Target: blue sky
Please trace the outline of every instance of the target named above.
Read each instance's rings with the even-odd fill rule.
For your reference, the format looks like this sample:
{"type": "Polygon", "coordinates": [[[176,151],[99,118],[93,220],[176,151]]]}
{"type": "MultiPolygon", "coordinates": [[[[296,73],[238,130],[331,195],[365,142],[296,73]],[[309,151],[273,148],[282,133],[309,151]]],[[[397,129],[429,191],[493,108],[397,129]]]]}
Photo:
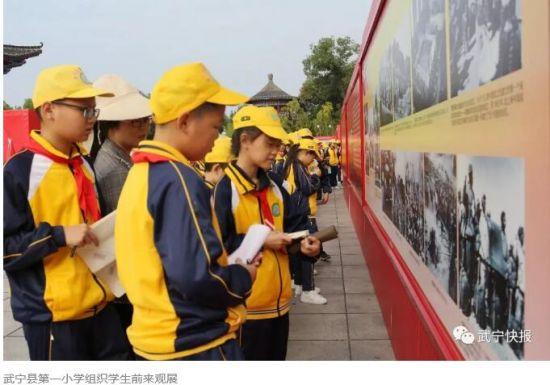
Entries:
{"type": "Polygon", "coordinates": [[[4,100],[13,105],[21,105],[24,99],[31,96],[35,78],[41,69],[58,64],[79,64],[91,82],[106,72],[120,75],[147,93],[163,72],[175,65],[192,61],[203,61],[221,83],[249,95],[253,94],[266,84],[268,73],[274,73],[274,80],[282,89],[296,96],[304,79],[302,61],[309,52],[309,46],[321,37],[349,35],[360,44],[372,0],[349,0],[341,1],[319,0],[254,0],[149,0],[44,0],[38,1],[4,0],[4,44],[32,45],[44,42],[43,54],[30,60],[22,67],[16,68],[4,76],[4,100]]]}

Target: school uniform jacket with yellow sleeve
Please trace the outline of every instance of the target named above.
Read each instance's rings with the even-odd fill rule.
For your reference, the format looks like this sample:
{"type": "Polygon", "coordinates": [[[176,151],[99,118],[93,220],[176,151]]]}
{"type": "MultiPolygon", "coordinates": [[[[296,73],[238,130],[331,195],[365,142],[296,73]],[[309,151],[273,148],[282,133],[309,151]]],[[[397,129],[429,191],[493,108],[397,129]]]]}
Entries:
{"type": "MultiPolygon", "coordinates": [[[[85,220],[79,204],[77,186],[73,172],[68,164],[56,161],[52,158],[69,160],[69,157],[56,149],[36,132],[31,132],[31,138],[44,152],[52,155],[52,157],[26,150],[14,155],[4,167],[4,267],[11,287],[11,304],[14,317],[18,322],[27,323],[76,320],[93,316],[114,298],[107,286],[94,276],[78,254],[78,249],[74,253],[66,244],[63,226],[81,225],[85,220]]],[[[91,167],[82,158],[84,175],[93,184],[94,176],[91,167]]],[[[71,159],[82,156],[75,150],[71,159]]]]}
{"type": "Polygon", "coordinates": [[[173,359],[198,353],[215,347],[236,336],[236,332],[245,320],[245,299],[250,293],[252,283],[248,271],[240,265],[227,265],[227,257],[222,244],[218,225],[212,210],[209,191],[201,177],[184,156],[171,146],[157,141],[142,141],[133,156],[134,162],[121,193],[118,205],[115,229],[116,255],[119,277],[134,308],[132,324],[127,330],[129,339],[136,353],[145,358],[153,360],[173,359]]]}
{"type": "MultiPolygon", "coordinates": [[[[254,224],[267,224],[268,220],[262,209],[262,202],[256,193],[264,190],[266,201],[265,209],[270,210],[273,223],[268,224],[280,231],[285,231],[285,209],[283,191],[263,170],[259,170],[259,182],[258,187],[233,161],[225,170],[226,174],[216,186],[214,194],[215,209],[221,229],[224,244],[228,252],[232,252],[239,247],[249,227],[254,224]]],[[[289,264],[288,256],[285,250],[264,249],[262,263],[258,269],[256,279],[252,288],[252,293],[246,302],[247,308],[247,318],[252,320],[274,318],[284,315],[289,311],[291,303],[291,290],[289,264]]]]}
{"type": "Polygon", "coordinates": [[[329,165],[332,166],[338,166],[340,163],[339,155],[336,149],[335,149],[331,147],[328,151],[329,157],[329,165]]]}

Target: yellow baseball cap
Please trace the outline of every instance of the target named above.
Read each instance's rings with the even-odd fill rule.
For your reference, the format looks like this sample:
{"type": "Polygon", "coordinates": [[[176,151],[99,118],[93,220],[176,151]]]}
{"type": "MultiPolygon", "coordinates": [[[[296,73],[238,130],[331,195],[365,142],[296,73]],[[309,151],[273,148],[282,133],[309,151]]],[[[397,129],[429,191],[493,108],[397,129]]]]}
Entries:
{"type": "Polygon", "coordinates": [[[310,137],[313,138],[313,135],[310,129],[306,128],[302,128],[297,131],[296,132],[300,138],[310,137]]]}
{"type": "Polygon", "coordinates": [[[205,157],[205,163],[228,163],[232,160],[231,147],[231,138],[223,135],[217,138],[212,149],[205,157]]]}
{"type": "Polygon", "coordinates": [[[272,107],[259,107],[252,105],[247,105],[239,110],[233,117],[233,127],[235,131],[241,128],[254,126],[261,130],[266,135],[273,138],[279,139],[284,142],[288,142],[288,135],[283,128],[279,117],[276,110],[272,107]]]}
{"type": "Polygon", "coordinates": [[[312,139],[303,138],[305,139],[300,139],[298,143],[299,145],[298,149],[302,150],[313,151],[316,155],[318,158],[322,158],[319,152],[317,143],[312,139]]]}
{"type": "Polygon", "coordinates": [[[289,140],[291,143],[292,144],[298,144],[301,138],[298,134],[297,132],[292,132],[288,134],[289,140]]]}
{"type": "Polygon", "coordinates": [[[75,65],[59,65],[42,70],[37,77],[32,97],[33,107],[36,108],[47,102],[68,98],[80,99],[101,96],[113,96],[113,94],[103,89],[93,87],[91,83],[86,78],[81,68],[75,65]]]}
{"type": "Polygon", "coordinates": [[[214,79],[205,66],[201,63],[191,63],[175,67],[164,73],[152,90],[150,101],[150,105],[153,112],[154,121],[158,124],[162,124],[176,119],[183,114],[189,112],[207,102],[223,105],[238,105],[246,102],[249,98],[243,95],[223,87],[214,79]]]}

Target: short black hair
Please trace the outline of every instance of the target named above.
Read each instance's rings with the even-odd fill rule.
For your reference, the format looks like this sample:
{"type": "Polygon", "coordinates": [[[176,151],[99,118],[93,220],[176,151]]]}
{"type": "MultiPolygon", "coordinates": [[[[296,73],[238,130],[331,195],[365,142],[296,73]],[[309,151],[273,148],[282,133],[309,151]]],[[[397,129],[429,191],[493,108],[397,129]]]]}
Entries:
{"type": "Polygon", "coordinates": [[[228,163],[222,162],[206,162],[204,163],[205,167],[205,172],[210,172],[213,168],[216,165],[220,165],[224,170],[228,165],[228,163]]]}
{"type": "Polygon", "coordinates": [[[200,115],[204,113],[212,110],[216,110],[220,109],[224,107],[223,105],[207,102],[206,102],[191,111],[193,113],[200,115]]]}
{"type": "Polygon", "coordinates": [[[253,141],[262,134],[262,131],[258,128],[254,126],[250,126],[248,127],[244,127],[234,131],[231,140],[231,151],[234,156],[238,156],[240,151],[240,139],[243,134],[247,134],[253,141]]]}

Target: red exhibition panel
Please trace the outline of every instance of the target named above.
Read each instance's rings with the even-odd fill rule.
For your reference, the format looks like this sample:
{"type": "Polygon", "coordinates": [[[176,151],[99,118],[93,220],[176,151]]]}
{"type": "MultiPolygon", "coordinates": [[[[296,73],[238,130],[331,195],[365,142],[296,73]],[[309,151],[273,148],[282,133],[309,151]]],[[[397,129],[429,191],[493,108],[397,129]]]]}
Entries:
{"type": "Polygon", "coordinates": [[[27,145],[30,131],[39,129],[39,119],[35,112],[27,109],[28,110],[4,110],[4,135],[3,140],[4,148],[3,155],[4,163],[13,155],[23,149],[27,145]]]}
{"type": "Polygon", "coordinates": [[[550,332],[547,325],[550,314],[548,299],[550,267],[550,238],[545,235],[550,224],[550,110],[550,2],[471,0],[376,0],[373,5],[363,37],[360,54],[343,103],[339,134],[342,139],[345,196],[375,288],[397,359],[496,360],[550,359],[550,332]]]}

